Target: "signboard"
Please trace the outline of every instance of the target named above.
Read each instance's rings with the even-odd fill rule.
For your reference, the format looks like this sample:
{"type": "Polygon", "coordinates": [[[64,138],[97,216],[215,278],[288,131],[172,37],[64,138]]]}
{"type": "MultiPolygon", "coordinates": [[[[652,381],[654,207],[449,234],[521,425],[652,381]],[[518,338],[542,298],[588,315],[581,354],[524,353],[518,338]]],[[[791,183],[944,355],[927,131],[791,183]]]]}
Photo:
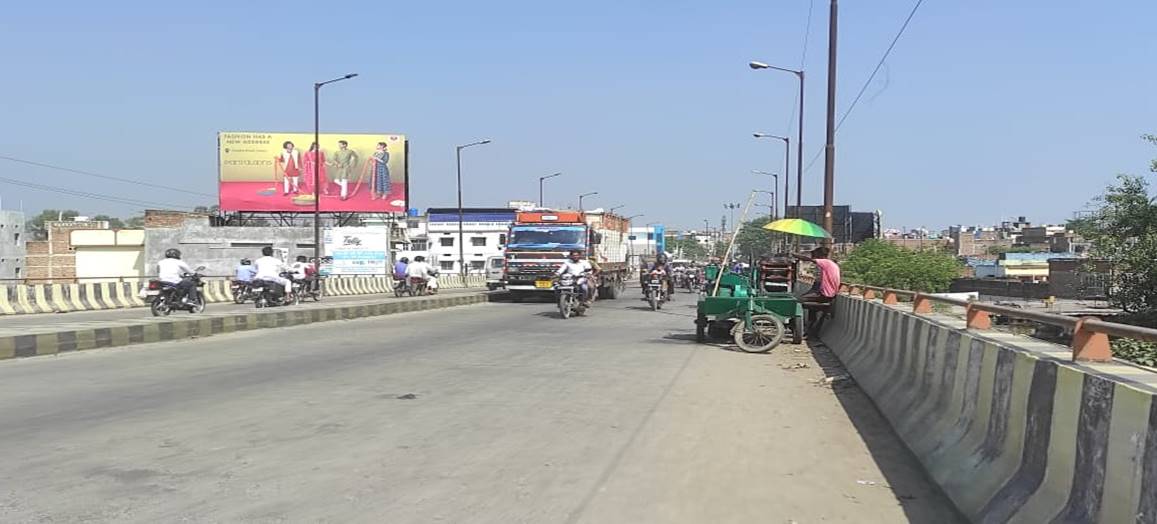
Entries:
{"type": "Polygon", "coordinates": [[[324,232],[323,240],[324,252],[328,258],[333,258],[329,267],[331,274],[340,275],[387,275],[389,232],[388,228],[362,227],[352,228],[327,228],[324,232]]]}
{"type": "Polygon", "coordinates": [[[314,208],[314,174],[316,166],[320,180],[318,190],[321,212],[406,212],[408,198],[407,143],[404,135],[373,134],[320,134],[320,153],[312,147],[314,135],[308,133],[222,132],[218,134],[219,182],[219,206],[226,211],[265,212],[312,212],[314,208]]]}

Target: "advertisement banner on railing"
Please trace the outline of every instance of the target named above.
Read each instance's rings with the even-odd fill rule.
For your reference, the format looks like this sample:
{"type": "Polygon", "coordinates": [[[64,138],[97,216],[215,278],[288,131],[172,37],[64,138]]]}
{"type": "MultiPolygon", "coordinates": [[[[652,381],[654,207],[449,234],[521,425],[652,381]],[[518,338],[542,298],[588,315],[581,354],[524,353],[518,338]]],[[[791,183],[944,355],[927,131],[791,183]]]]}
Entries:
{"type": "Polygon", "coordinates": [[[321,134],[316,145],[313,133],[222,132],[218,134],[219,180],[219,204],[221,210],[248,212],[310,212],[314,210],[315,174],[318,180],[316,191],[322,212],[359,212],[368,213],[405,212],[408,195],[407,144],[405,136],[396,134],[321,134]]]}
{"type": "Polygon", "coordinates": [[[332,257],[331,275],[387,275],[389,248],[389,229],[384,227],[351,227],[349,228],[329,228],[324,231],[323,240],[324,252],[327,257],[332,257]]]}

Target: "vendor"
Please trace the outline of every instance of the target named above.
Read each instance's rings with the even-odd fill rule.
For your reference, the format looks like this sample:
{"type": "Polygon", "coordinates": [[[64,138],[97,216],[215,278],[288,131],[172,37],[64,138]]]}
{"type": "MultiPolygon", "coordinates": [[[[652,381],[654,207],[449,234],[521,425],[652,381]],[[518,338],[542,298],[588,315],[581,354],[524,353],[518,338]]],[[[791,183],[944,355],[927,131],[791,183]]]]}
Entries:
{"type": "Polygon", "coordinates": [[[839,292],[841,275],[839,265],[829,258],[830,250],[825,247],[817,247],[808,254],[800,254],[794,255],[800,260],[813,262],[817,269],[817,275],[813,287],[801,296],[800,300],[804,302],[831,302],[839,292]]]}

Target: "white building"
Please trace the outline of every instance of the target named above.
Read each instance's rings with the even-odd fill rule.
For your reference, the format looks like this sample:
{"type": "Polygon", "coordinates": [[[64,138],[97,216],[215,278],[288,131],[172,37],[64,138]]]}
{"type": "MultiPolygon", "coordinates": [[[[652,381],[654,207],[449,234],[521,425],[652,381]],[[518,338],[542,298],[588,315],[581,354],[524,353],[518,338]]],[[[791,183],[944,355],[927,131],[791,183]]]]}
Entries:
{"type": "MultiPolygon", "coordinates": [[[[464,256],[469,274],[484,274],[486,259],[495,256],[502,256],[507,240],[508,231],[515,218],[515,210],[504,208],[465,208],[462,217],[462,238],[464,242],[464,248],[460,254],[464,256]]],[[[458,262],[460,257],[459,236],[459,217],[457,208],[432,208],[427,210],[426,238],[426,250],[429,254],[430,261],[444,273],[457,273],[461,270],[458,262]]],[[[411,244],[411,251],[418,252],[417,245],[416,241],[411,244]]]]}
{"type": "Polygon", "coordinates": [[[26,274],[25,268],[26,252],[26,241],[25,214],[20,211],[0,211],[0,279],[16,279],[23,278],[26,274]]]}

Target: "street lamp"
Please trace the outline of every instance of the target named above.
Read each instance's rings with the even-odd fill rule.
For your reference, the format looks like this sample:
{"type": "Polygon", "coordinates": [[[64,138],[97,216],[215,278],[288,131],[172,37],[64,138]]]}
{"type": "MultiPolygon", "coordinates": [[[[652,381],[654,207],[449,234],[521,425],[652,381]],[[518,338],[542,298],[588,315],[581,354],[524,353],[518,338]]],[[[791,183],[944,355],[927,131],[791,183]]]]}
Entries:
{"type": "MultiPolygon", "coordinates": [[[[774,138],[784,141],[785,147],[785,164],[784,171],[785,181],[783,194],[784,198],[784,216],[787,217],[789,206],[788,200],[790,193],[790,180],[789,175],[790,171],[789,167],[790,155],[790,138],[788,137],[756,132],[752,134],[756,138],[774,138]]],[[[798,208],[796,213],[799,214],[798,208]]]]}
{"type": "Polygon", "coordinates": [[[539,206],[545,208],[545,205],[543,193],[543,182],[547,179],[553,178],[562,175],[561,171],[550,175],[539,177],[539,206]]]}
{"type": "Polygon", "coordinates": [[[314,155],[313,191],[314,201],[314,256],[316,263],[320,268],[321,259],[320,201],[320,194],[319,190],[321,157],[320,150],[319,96],[321,87],[329,84],[357,77],[358,73],[351,73],[341,77],[322,82],[314,83],[315,121],[315,132],[314,143],[316,147],[314,155]]]}
{"type": "MultiPolygon", "coordinates": [[[[776,194],[775,191],[778,191],[778,174],[757,170],[752,170],[753,174],[770,176],[774,178],[773,191],[767,193],[774,195],[776,194]]],[[[785,213],[786,215],[787,203],[785,200],[785,213]]],[[[777,213],[773,213],[773,219],[779,214],[777,213]]],[[[789,178],[785,174],[785,179],[789,178]]],[[[773,204],[777,203],[773,199],[773,204]]],[[[785,188],[785,192],[788,190],[785,188]]],[[[776,212],[778,207],[776,206],[776,212]]]]}
{"type": "Polygon", "coordinates": [[[616,210],[626,206],[624,205],[619,205],[608,208],[608,212],[609,214],[613,214],[615,210],[616,210]]]}
{"type": "Polygon", "coordinates": [[[578,210],[583,212],[583,198],[589,196],[598,195],[597,191],[591,192],[580,194],[578,197],[578,210]]]}
{"type": "Polygon", "coordinates": [[[732,231],[736,230],[735,229],[734,214],[734,210],[742,206],[738,203],[724,203],[723,206],[725,209],[729,209],[731,213],[730,218],[731,218],[730,222],[732,227],[732,231]]]}
{"type": "Polygon", "coordinates": [[[458,223],[458,234],[460,274],[465,278],[466,274],[464,251],[463,214],[462,186],[461,167],[461,153],[463,149],[474,146],[488,144],[492,141],[489,138],[463,145],[456,146],[457,182],[458,223]]]}
{"type": "MultiPolygon", "coordinates": [[[[803,154],[804,93],[805,79],[805,72],[802,70],[795,70],[773,66],[762,62],[754,61],[750,61],[749,67],[755,70],[768,69],[791,73],[796,75],[799,81],[799,105],[797,145],[797,179],[796,196],[797,216],[801,213],[800,209],[802,198],[802,184],[803,166],[802,162],[803,154]]],[[[785,215],[787,210],[785,205],[785,215]]],[[[789,195],[785,194],[785,198],[789,195]]]]}

